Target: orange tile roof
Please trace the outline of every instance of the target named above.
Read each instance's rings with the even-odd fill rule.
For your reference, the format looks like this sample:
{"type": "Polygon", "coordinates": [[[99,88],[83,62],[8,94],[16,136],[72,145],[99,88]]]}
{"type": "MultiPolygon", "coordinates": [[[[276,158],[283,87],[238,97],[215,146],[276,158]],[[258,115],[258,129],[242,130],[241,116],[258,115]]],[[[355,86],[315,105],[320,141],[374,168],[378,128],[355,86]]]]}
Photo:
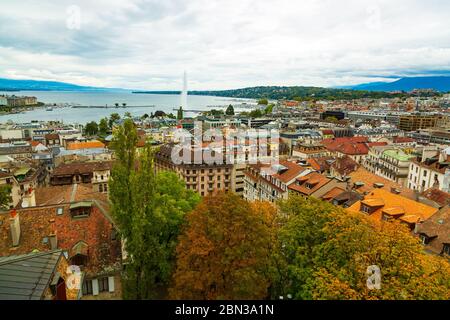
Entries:
{"type": "Polygon", "coordinates": [[[401,218],[402,221],[412,224],[421,221],[425,221],[438,211],[438,209],[409,199],[399,195],[395,194],[383,189],[375,189],[366,195],[363,201],[359,201],[352,205],[348,210],[352,212],[361,212],[361,204],[365,204],[374,206],[375,204],[379,206],[374,212],[370,214],[370,217],[377,221],[381,221],[383,216],[383,211],[388,213],[400,213],[400,210],[403,210],[404,214],[401,218]]]}
{"type": "Polygon", "coordinates": [[[102,142],[95,140],[94,141],[80,142],[73,142],[68,144],[67,149],[68,150],[91,149],[92,148],[105,148],[105,144],[102,143],[102,142]]]}
{"type": "Polygon", "coordinates": [[[296,163],[289,161],[287,161],[283,160],[279,162],[279,164],[287,168],[288,170],[280,174],[276,174],[272,176],[277,179],[285,183],[291,182],[290,181],[295,178],[306,169],[296,163]]]}
{"type": "Polygon", "coordinates": [[[380,189],[384,189],[390,192],[392,188],[400,191],[400,195],[410,199],[416,199],[414,191],[396,183],[371,173],[362,167],[359,167],[357,170],[349,174],[352,183],[361,182],[365,185],[354,190],[362,194],[372,191],[375,187],[374,188],[374,184],[381,184],[385,185],[380,189]]]}
{"type": "Polygon", "coordinates": [[[30,142],[30,143],[32,147],[35,147],[39,145],[40,143],[41,145],[41,142],[33,140],[30,142]]]}
{"type": "Polygon", "coordinates": [[[293,183],[288,186],[290,190],[298,192],[305,195],[310,195],[318,190],[331,181],[331,179],[329,179],[319,173],[315,172],[313,172],[300,179],[298,179],[293,183]],[[307,188],[305,184],[311,184],[313,185],[311,189],[307,188]],[[306,180],[304,179],[307,178],[306,180]]]}
{"type": "Polygon", "coordinates": [[[388,215],[393,216],[404,215],[405,213],[404,209],[401,207],[394,207],[390,208],[382,210],[382,212],[388,215]]]}
{"type": "Polygon", "coordinates": [[[384,203],[383,199],[373,198],[369,199],[366,199],[362,201],[361,202],[366,205],[372,207],[379,207],[384,206],[385,203],[384,203]]]}

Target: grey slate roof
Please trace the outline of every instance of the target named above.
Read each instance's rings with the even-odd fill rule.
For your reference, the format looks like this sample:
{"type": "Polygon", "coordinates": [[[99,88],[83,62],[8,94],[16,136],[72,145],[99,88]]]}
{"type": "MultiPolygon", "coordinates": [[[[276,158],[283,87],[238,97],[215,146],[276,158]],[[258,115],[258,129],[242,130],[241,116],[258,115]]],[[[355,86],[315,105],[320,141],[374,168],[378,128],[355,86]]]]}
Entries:
{"type": "Polygon", "coordinates": [[[42,299],[45,291],[49,285],[62,254],[61,249],[49,252],[40,252],[14,256],[0,257],[0,300],[37,300],[42,299]]]}

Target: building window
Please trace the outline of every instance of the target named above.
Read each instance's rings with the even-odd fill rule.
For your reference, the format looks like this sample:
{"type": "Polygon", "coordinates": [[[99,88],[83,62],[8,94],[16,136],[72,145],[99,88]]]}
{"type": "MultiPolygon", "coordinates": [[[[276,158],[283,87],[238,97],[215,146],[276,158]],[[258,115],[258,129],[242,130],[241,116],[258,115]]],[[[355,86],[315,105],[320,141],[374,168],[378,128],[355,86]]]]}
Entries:
{"type": "Polygon", "coordinates": [[[83,286],[82,289],[83,295],[92,295],[93,293],[92,284],[92,280],[86,280],[83,282],[83,286]]]}
{"type": "Polygon", "coordinates": [[[89,217],[91,211],[91,207],[82,207],[80,208],[74,209],[70,210],[70,211],[72,218],[76,218],[89,217]]]}
{"type": "Polygon", "coordinates": [[[101,183],[99,186],[99,192],[103,192],[103,186],[101,183]]]}
{"type": "Polygon", "coordinates": [[[105,193],[106,192],[108,191],[107,187],[108,189],[108,185],[106,184],[105,183],[103,188],[105,193]]]}
{"type": "Polygon", "coordinates": [[[56,214],[58,215],[62,215],[63,213],[63,207],[58,207],[60,208],[57,208],[56,214]]]}
{"type": "Polygon", "coordinates": [[[109,290],[109,285],[108,278],[106,277],[102,278],[99,278],[98,281],[99,288],[99,292],[108,292],[109,290]]]}
{"type": "Polygon", "coordinates": [[[423,175],[425,178],[427,176],[427,172],[428,171],[424,170],[423,175]]]}
{"type": "Polygon", "coordinates": [[[444,244],[443,251],[444,254],[449,255],[450,255],[450,244],[444,244]]]}
{"type": "Polygon", "coordinates": [[[422,244],[427,245],[429,243],[429,239],[426,235],[422,235],[421,234],[420,239],[422,243],[422,244]]]}
{"type": "Polygon", "coordinates": [[[371,208],[365,205],[361,205],[361,212],[363,212],[369,214],[371,213],[371,208]]]}

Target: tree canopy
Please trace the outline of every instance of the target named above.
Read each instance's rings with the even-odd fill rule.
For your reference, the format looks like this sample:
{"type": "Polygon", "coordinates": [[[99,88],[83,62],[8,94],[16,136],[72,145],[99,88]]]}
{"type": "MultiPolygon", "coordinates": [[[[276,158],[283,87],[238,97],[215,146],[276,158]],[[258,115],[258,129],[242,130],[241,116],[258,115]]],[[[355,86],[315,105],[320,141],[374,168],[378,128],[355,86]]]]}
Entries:
{"type": "Polygon", "coordinates": [[[187,223],[180,237],[177,249],[177,265],[173,280],[173,285],[170,291],[170,297],[176,299],[262,299],[267,297],[270,277],[268,276],[273,229],[273,220],[275,216],[275,208],[267,203],[260,203],[250,204],[233,193],[223,193],[215,196],[208,196],[190,213],[186,216],[187,223]]]}
{"type": "Polygon", "coordinates": [[[90,121],[92,122],[87,123],[85,127],[85,133],[92,136],[97,134],[99,130],[98,124],[94,121],[90,121]]]}
{"type": "Polygon", "coordinates": [[[230,104],[227,108],[225,112],[226,115],[230,115],[231,116],[235,114],[234,107],[230,104]]]}
{"type": "Polygon", "coordinates": [[[413,237],[407,227],[398,222],[376,222],[361,213],[349,213],[340,208],[313,198],[305,199],[299,196],[293,196],[280,204],[279,223],[281,227],[278,233],[277,246],[273,258],[274,296],[291,296],[296,299],[448,299],[450,290],[450,268],[447,260],[425,254],[417,238],[413,237]],[[381,272],[381,290],[369,290],[367,283],[368,276],[367,269],[372,266],[377,266],[381,272]]]}
{"type": "Polygon", "coordinates": [[[111,173],[110,188],[110,198],[112,205],[112,214],[125,244],[125,249],[129,257],[127,262],[123,279],[123,291],[125,299],[146,299],[161,297],[161,293],[169,281],[174,261],[175,246],[184,214],[192,209],[199,202],[199,196],[192,191],[186,189],[184,183],[180,181],[175,173],[163,172],[156,175],[153,164],[153,150],[148,145],[137,156],[136,149],[137,135],[134,123],[129,119],[125,119],[124,124],[115,131],[112,145],[118,158],[111,173]]]}

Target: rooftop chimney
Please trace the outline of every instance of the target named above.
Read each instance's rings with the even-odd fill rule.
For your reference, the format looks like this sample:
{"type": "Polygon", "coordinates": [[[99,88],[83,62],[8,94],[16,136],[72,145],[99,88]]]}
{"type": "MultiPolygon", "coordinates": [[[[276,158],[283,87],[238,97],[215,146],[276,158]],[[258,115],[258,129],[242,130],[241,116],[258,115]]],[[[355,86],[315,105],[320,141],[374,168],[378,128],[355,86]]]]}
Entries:
{"type": "Polygon", "coordinates": [[[10,214],[11,215],[10,220],[11,233],[12,241],[13,246],[18,246],[20,241],[20,232],[21,234],[20,228],[20,224],[19,215],[15,209],[13,209],[10,214]]]}
{"type": "Polygon", "coordinates": [[[28,190],[22,198],[22,206],[23,208],[32,207],[36,206],[35,192],[34,189],[30,188],[28,190]]]}

